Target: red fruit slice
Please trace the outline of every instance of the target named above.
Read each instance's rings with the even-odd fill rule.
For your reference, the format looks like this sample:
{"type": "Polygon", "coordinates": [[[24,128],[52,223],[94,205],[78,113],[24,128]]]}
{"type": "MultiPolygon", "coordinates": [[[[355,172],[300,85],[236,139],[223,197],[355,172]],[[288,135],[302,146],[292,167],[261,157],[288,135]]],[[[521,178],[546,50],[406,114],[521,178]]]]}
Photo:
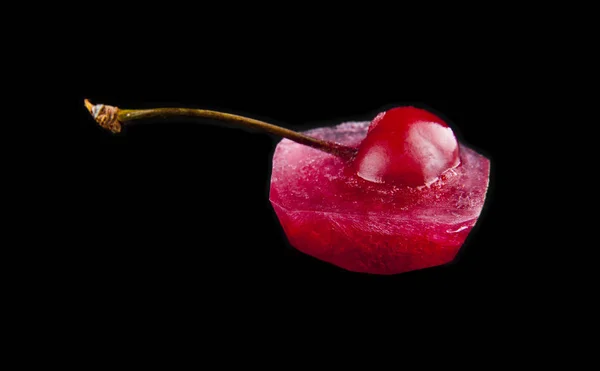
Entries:
{"type": "MultiPolygon", "coordinates": [[[[460,165],[442,175],[437,181],[426,187],[395,186],[384,183],[374,183],[357,176],[352,166],[341,159],[318,150],[284,139],[277,145],[274,155],[270,191],[270,201],[292,246],[307,254],[350,271],[378,274],[395,274],[440,265],[452,261],[480,215],[488,187],[490,164],[488,159],[460,144],[460,165]]],[[[322,128],[306,131],[308,135],[358,148],[368,131],[370,122],[351,122],[328,128],[322,128]]]]}

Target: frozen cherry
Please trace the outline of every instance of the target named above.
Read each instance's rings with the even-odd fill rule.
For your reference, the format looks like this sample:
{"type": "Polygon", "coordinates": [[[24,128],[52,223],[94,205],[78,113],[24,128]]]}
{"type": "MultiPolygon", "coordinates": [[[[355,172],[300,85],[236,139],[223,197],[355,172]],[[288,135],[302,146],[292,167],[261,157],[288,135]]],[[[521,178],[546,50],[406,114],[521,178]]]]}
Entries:
{"type": "Polygon", "coordinates": [[[397,107],[381,113],[371,122],[367,134],[360,144],[354,164],[358,175],[364,179],[375,182],[382,182],[401,185],[418,186],[430,184],[446,171],[459,165],[459,147],[451,128],[437,116],[425,110],[412,107],[397,107]]]}
{"type": "Polygon", "coordinates": [[[124,123],[151,117],[190,116],[228,121],[270,132],[285,138],[277,145],[274,155],[270,191],[270,201],[291,244],[302,252],[350,271],[378,274],[395,274],[440,265],[452,261],[480,216],[488,188],[490,164],[488,159],[457,141],[450,127],[432,112],[412,107],[398,107],[381,113],[371,122],[350,122],[327,128],[321,128],[299,133],[252,119],[214,111],[180,108],[165,108],[141,110],[122,110],[112,106],[94,105],[86,100],[86,107],[100,125],[114,132],[120,132],[124,123]]]}
{"type": "MultiPolygon", "coordinates": [[[[351,271],[378,274],[395,274],[444,264],[452,261],[477,221],[485,200],[489,174],[489,160],[464,145],[459,145],[460,165],[445,172],[433,184],[414,187],[402,184],[377,183],[363,179],[343,160],[285,139],[278,144],[274,154],[270,193],[270,200],[291,244],[302,252],[351,271]]],[[[318,138],[358,147],[368,135],[369,122],[347,122],[331,128],[319,128],[305,133],[318,138]]]]}

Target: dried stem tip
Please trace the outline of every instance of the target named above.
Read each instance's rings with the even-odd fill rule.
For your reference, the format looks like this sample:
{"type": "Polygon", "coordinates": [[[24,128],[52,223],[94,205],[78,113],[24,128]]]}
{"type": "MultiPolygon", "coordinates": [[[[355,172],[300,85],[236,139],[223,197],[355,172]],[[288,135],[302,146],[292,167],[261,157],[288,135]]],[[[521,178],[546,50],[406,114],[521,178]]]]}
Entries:
{"type": "Polygon", "coordinates": [[[116,107],[101,104],[93,105],[88,99],[84,99],[84,103],[86,107],[97,123],[102,127],[109,130],[114,133],[119,133],[122,129],[122,125],[118,118],[118,108],[116,107]]]}

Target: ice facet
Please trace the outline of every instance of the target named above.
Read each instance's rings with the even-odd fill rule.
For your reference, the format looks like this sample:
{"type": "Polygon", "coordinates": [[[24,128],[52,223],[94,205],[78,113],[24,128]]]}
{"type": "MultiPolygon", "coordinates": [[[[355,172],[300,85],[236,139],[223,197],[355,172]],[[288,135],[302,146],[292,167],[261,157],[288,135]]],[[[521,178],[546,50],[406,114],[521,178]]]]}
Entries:
{"type": "MultiPolygon", "coordinates": [[[[379,274],[394,274],[444,264],[453,259],[480,215],[485,199],[489,178],[490,160],[460,144],[461,165],[445,173],[436,181],[428,186],[416,188],[370,182],[356,175],[355,169],[342,159],[312,148],[284,139],[278,144],[274,154],[270,193],[270,201],[292,246],[305,253],[351,271],[379,274]]],[[[304,132],[308,135],[358,148],[367,133],[370,122],[347,122],[334,127],[316,129],[304,132]]]]}

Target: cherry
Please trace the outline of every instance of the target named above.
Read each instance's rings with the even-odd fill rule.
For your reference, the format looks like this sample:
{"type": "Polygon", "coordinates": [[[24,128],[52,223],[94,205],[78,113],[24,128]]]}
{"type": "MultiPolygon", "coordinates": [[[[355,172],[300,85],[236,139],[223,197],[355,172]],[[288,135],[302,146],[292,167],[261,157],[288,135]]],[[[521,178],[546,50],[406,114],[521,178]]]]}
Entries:
{"type": "Polygon", "coordinates": [[[460,163],[458,143],[450,127],[441,119],[432,113],[425,110],[412,107],[396,107],[381,113],[374,118],[369,127],[367,135],[361,143],[353,165],[358,175],[365,180],[400,185],[416,186],[429,185],[441,176],[447,170],[457,167],[460,163]]]}
{"type": "Polygon", "coordinates": [[[395,274],[443,264],[452,261],[478,219],[483,207],[489,182],[490,160],[458,142],[449,126],[432,112],[412,107],[396,107],[381,113],[370,122],[350,122],[300,133],[249,118],[215,111],[181,108],[164,108],[140,110],[123,110],[113,106],[93,105],[86,99],[85,104],[91,114],[102,127],[117,133],[128,123],[151,117],[191,116],[225,121],[261,130],[283,137],[275,149],[269,199],[290,243],[302,252],[350,271],[378,274],[395,274]]]}

